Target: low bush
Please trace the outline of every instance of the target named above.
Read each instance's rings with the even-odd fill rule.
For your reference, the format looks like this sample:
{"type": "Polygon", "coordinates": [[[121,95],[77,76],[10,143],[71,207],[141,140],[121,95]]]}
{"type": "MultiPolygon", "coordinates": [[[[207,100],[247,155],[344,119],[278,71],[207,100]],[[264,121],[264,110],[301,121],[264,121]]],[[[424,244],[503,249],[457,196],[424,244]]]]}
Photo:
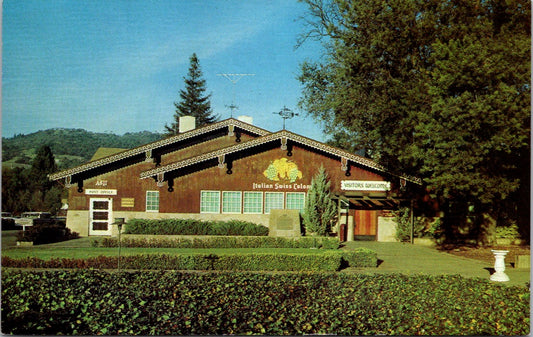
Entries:
{"type": "Polygon", "coordinates": [[[377,267],[377,254],[376,252],[366,248],[360,248],[350,251],[343,251],[343,263],[348,267],[360,268],[363,267],[377,267]]]}
{"type": "Polygon", "coordinates": [[[10,218],[1,218],[1,229],[4,230],[17,230],[21,228],[19,227],[17,227],[15,222],[14,219],[10,218]]]}
{"type": "MultiPolygon", "coordinates": [[[[123,236],[121,239],[121,246],[126,247],[153,248],[311,248],[336,249],[340,246],[338,238],[324,237],[305,237],[295,238],[254,236],[235,236],[229,237],[225,236],[197,238],[179,237],[133,237],[123,236]]],[[[119,243],[117,238],[103,238],[96,243],[103,247],[118,247],[119,243]]]]}
{"type": "Polygon", "coordinates": [[[264,236],[268,235],[268,228],[264,226],[255,224],[250,222],[236,220],[224,221],[204,221],[188,219],[131,219],[126,224],[124,233],[129,234],[162,235],[217,235],[232,236],[236,235],[249,236],[264,236]]]}
{"type": "Polygon", "coordinates": [[[94,270],[60,271],[20,271],[8,270],[2,272],[2,332],[7,334],[26,335],[245,335],[253,334],[272,335],[336,334],[341,335],[528,335],[530,327],[529,289],[522,287],[510,287],[492,284],[487,281],[456,276],[409,276],[398,274],[356,275],[333,273],[272,274],[241,272],[222,273],[142,272],[109,273],[94,270]]]}
{"type": "MultiPolygon", "coordinates": [[[[348,252],[331,250],[313,253],[270,253],[226,254],[181,254],[177,255],[159,254],[133,255],[122,256],[120,262],[123,269],[187,270],[227,270],[280,271],[336,271],[343,267],[376,267],[376,253],[367,249],[360,249],[360,251],[348,252]]],[[[17,259],[2,256],[2,266],[18,268],[82,268],[113,269],[118,267],[118,256],[100,256],[93,258],[82,259],[62,258],[55,258],[48,260],[32,257],[17,259]]]]}
{"type": "Polygon", "coordinates": [[[20,231],[17,235],[18,241],[23,241],[32,242],[36,245],[41,244],[46,244],[80,238],[78,232],[73,232],[62,223],[52,223],[50,224],[41,224],[28,227],[25,231],[20,231]]]}

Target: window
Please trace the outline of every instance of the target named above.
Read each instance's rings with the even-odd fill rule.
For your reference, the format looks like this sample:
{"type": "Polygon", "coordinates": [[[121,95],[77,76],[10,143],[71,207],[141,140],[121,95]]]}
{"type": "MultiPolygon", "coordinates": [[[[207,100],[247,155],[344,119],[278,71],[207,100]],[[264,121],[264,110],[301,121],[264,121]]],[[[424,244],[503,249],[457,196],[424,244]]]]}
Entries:
{"type": "Polygon", "coordinates": [[[284,193],[282,192],[265,192],[265,213],[270,213],[271,208],[272,209],[283,209],[284,201],[284,193]]]}
{"type": "Polygon", "coordinates": [[[222,213],[241,213],[242,205],[242,193],[237,191],[225,191],[223,192],[222,193],[222,213]]]}
{"type": "Polygon", "coordinates": [[[304,211],[305,201],[305,193],[303,192],[287,192],[286,197],[286,209],[296,209],[302,212],[304,211]]]}
{"type": "Polygon", "coordinates": [[[218,191],[201,191],[200,209],[200,213],[220,213],[220,192],[218,191]]]}
{"type": "Polygon", "coordinates": [[[244,213],[247,214],[261,214],[263,209],[263,193],[261,192],[244,192],[244,213]]]}
{"type": "Polygon", "coordinates": [[[146,194],[146,211],[149,212],[158,212],[159,210],[159,191],[147,191],[146,194]]]}

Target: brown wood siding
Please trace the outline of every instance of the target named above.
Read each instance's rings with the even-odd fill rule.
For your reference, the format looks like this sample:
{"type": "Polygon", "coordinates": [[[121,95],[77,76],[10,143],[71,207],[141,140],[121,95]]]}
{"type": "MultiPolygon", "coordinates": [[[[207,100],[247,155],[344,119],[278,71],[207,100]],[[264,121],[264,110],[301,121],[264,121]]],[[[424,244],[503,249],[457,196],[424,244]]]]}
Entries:
{"type": "MultiPolygon", "coordinates": [[[[166,182],[164,187],[159,188],[153,179],[139,179],[141,172],[154,168],[155,164],[152,162],[142,162],[131,166],[126,167],[91,178],[84,181],[83,190],[81,193],[77,191],[77,185],[73,185],[69,190],[69,210],[88,210],[90,198],[108,197],[113,199],[113,211],[146,211],[146,191],[160,191],[160,200],[164,193],[168,193],[166,182]],[[117,195],[86,195],[86,189],[117,189],[117,195]],[[134,198],[134,207],[122,207],[120,202],[122,198],[134,198]]],[[[162,156],[161,161],[161,165],[166,165],[178,160],[192,157],[218,149],[234,145],[236,144],[235,137],[223,136],[162,156]]],[[[241,133],[241,141],[245,141],[253,138],[245,133],[241,133]]]]}
{"type": "Polygon", "coordinates": [[[278,147],[240,159],[232,161],[232,174],[227,174],[227,168],[212,167],[191,174],[174,178],[174,192],[167,192],[166,188],[161,191],[160,198],[160,212],[197,213],[200,209],[200,191],[204,190],[223,191],[252,191],[275,192],[306,192],[311,181],[321,165],[325,167],[329,175],[333,192],[340,192],[341,180],[385,180],[381,175],[352,166],[350,177],[346,177],[339,160],[318,154],[300,147],[294,146],[292,150],[292,156],[287,156],[287,151],[283,151],[278,147]],[[271,181],[263,173],[271,163],[280,158],[285,158],[289,161],[294,163],[302,173],[302,177],[293,182],[287,180],[271,181]]]}
{"type": "Polygon", "coordinates": [[[354,235],[367,236],[373,236],[377,235],[377,229],[378,211],[364,210],[354,210],[354,235]]]}
{"type": "MultiPolygon", "coordinates": [[[[341,180],[385,180],[380,174],[352,165],[349,178],[341,168],[340,160],[327,155],[320,154],[300,146],[292,145],[292,156],[288,156],[286,150],[281,150],[279,145],[259,149],[254,149],[249,155],[237,157],[228,154],[227,158],[231,163],[232,174],[227,174],[227,168],[218,168],[216,159],[211,163],[212,167],[198,167],[198,171],[193,171],[187,175],[178,176],[173,179],[174,192],[167,192],[168,185],[165,181],[164,187],[158,187],[153,178],[140,179],[140,173],[155,167],[154,162],[143,162],[95,177],[84,181],[84,189],[82,193],[77,192],[77,184],[71,187],[69,193],[69,210],[89,210],[89,199],[93,197],[104,197],[113,198],[113,211],[133,211],[144,212],[146,208],[146,191],[160,191],[159,213],[200,213],[200,191],[205,190],[225,191],[306,192],[311,180],[322,164],[329,175],[333,192],[340,192],[341,180]],[[282,158],[295,164],[301,173],[301,177],[292,182],[286,179],[270,180],[264,175],[264,171],[276,160],[282,158]],[[104,196],[85,194],[87,189],[117,189],[117,195],[104,196]],[[121,198],[134,198],[134,207],[122,207],[121,198]]],[[[163,156],[161,165],[165,165],[177,160],[187,158],[219,148],[235,144],[235,137],[224,136],[163,156]]],[[[242,142],[251,137],[242,133],[242,142]]]]}

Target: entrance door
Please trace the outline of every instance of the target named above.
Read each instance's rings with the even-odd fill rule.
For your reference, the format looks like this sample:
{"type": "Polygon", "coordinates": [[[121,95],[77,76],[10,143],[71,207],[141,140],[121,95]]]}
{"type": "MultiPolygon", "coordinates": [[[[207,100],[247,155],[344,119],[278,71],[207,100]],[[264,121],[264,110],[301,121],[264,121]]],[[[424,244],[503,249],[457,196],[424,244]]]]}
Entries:
{"type": "Polygon", "coordinates": [[[355,210],[354,220],[355,224],[354,233],[355,236],[367,236],[365,237],[373,236],[375,240],[375,237],[377,234],[377,225],[378,211],[368,210],[355,210]]]}
{"type": "Polygon", "coordinates": [[[112,198],[90,198],[90,208],[89,231],[89,235],[111,235],[112,213],[112,198]]]}

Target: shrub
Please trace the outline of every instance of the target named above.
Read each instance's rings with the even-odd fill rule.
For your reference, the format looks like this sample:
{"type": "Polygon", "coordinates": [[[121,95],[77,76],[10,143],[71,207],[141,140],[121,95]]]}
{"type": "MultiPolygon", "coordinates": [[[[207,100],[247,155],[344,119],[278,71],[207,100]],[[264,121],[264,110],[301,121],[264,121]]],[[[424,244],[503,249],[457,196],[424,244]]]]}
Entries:
{"type": "MultiPolygon", "coordinates": [[[[125,269],[150,269],[173,270],[242,270],[265,271],[337,271],[344,265],[343,261],[349,260],[350,264],[357,260],[357,254],[348,255],[340,251],[327,251],[323,252],[298,254],[294,253],[261,253],[239,254],[183,254],[175,255],[161,254],[129,255],[121,257],[121,267],[125,269]]],[[[86,259],[54,258],[48,261],[33,257],[18,259],[7,257],[2,257],[2,266],[18,268],[82,268],[113,269],[118,267],[118,256],[100,256],[86,259]]],[[[360,261],[357,266],[376,267],[376,263],[366,256],[367,253],[359,253],[360,261]]]]}
{"type": "Polygon", "coordinates": [[[337,215],[337,204],[333,201],[330,186],[330,181],[325,169],[322,165],[316,174],[312,179],[310,188],[307,194],[303,216],[305,230],[309,233],[315,233],[322,236],[327,235],[331,230],[331,226],[337,215]]]}
{"type": "Polygon", "coordinates": [[[377,254],[376,252],[366,248],[359,248],[352,251],[343,251],[343,261],[347,266],[352,267],[358,268],[363,267],[377,267],[377,254]]]}
{"type": "Polygon", "coordinates": [[[506,226],[497,226],[496,229],[496,237],[498,238],[515,239],[520,238],[519,229],[517,224],[513,222],[513,224],[506,226]]]}
{"type": "Polygon", "coordinates": [[[302,335],[306,334],[371,335],[527,335],[530,331],[529,290],[524,287],[511,287],[493,284],[488,281],[457,276],[409,276],[398,274],[357,275],[330,273],[269,274],[244,272],[214,273],[152,272],[148,271],[116,273],[91,270],[65,271],[18,271],[8,270],[2,272],[2,332],[7,334],[26,335],[247,335],[302,335]]]}
{"type": "MultiPolygon", "coordinates": [[[[153,237],[135,238],[124,236],[121,240],[121,246],[126,247],[153,248],[312,248],[335,249],[339,248],[339,241],[337,238],[315,237],[286,238],[284,237],[263,237],[241,236],[225,237],[221,236],[217,237],[191,238],[181,237],[172,238],[166,237],[153,237]]],[[[118,247],[118,238],[103,238],[99,241],[101,246],[106,247],[118,247]]]]}
{"type": "Polygon", "coordinates": [[[146,219],[131,219],[126,224],[124,233],[129,234],[164,235],[225,235],[264,236],[268,235],[268,228],[264,226],[255,224],[250,222],[235,220],[231,220],[226,222],[222,221],[204,221],[188,219],[158,219],[154,220],[146,219]]]}
{"type": "Polygon", "coordinates": [[[51,243],[69,240],[78,238],[79,236],[78,232],[73,232],[62,223],[53,223],[49,224],[44,224],[36,225],[28,227],[25,231],[20,231],[17,235],[18,241],[22,241],[33,242],[35,245],[51,243]]]}
{"type": "Polygon", "coordinates": [[[1,218],[1,229],[4,230],[17,230],[21,228],[19,227],[17,227],[15,223],[14,219],[10,218],[1,218]]]}
{"type": "MultiPolygon", "coordinates": [[[[441,220],[440,218],[422,217],[414,217],[413,222],[414,231],[412,236],[416,238],[427,237],[437,239],[441,237],[443,233],[441,220]]],[[[398,210],[393,212],[395,216],[395,222],[397,223],[396,238],[402,242],[408,242],[410,239],[411,228],[410,215],[410,211],[409,207],[403,207],[398,210]]]]}

